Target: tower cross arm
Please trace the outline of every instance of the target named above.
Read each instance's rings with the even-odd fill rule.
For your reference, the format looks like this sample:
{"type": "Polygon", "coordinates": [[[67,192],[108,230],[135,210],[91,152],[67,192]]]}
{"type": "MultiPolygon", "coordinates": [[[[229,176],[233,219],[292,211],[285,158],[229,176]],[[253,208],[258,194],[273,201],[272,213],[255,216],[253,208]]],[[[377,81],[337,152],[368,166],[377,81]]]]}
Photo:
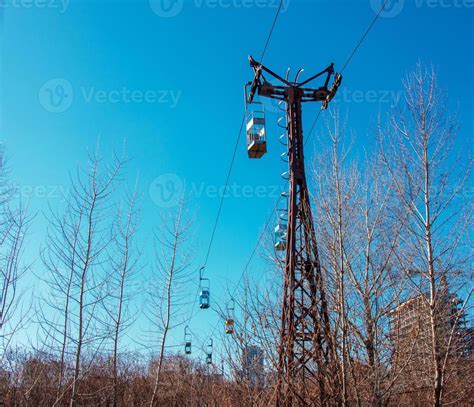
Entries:
{"type": "Polygon", "coordinates": [[[247,103],[252,103],[256,92],[261,96],[282,100],[286,100],[287,92],[288,88],[299,89],[299,93],[302,102],[310,102],[319,101],[323,102],[322,110],[326,109],[329,103],[334,97],[342,81],[342,76],[334,71],[334,63],[331,63],[327,68],[304,81],[300,83],[293,83],[282,77],[250,56],[249,57],[250,66],[254,69],[254,80],[246,85],[250,87],[249,95],[245,97],[247,103]],[[303,87],[315,79],[326,74],[325,82],[321,87],[315,88],[303,87]],[[273,85],[265,79],[264,74],[265,72],[282,83],[284,85],[273,85]],[[335,75],[334,81],[330,89],[328,88],[331,75],[335,75]]]}

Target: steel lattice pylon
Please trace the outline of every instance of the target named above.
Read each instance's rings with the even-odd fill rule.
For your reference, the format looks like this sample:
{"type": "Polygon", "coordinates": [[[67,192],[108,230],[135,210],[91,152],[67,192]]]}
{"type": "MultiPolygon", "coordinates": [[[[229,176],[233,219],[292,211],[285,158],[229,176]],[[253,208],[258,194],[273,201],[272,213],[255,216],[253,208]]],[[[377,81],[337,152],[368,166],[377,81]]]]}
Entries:
{"type": "Polygon", "coordinates": [[[335,357],[325,293],[325,288],[319,258],[317,243],[305,173],[302,119],[302,102],[321,101],[324,110],[334,96],[341,81],[341,76],[337,74],[331,89],[327,89],[330,77],[334,72],[332,64],[322,72],[301,83],[289,82],[249,57],[255,73],[247,101],[251,103],[256,92],[261,96],[286,101],[289,175],[289,193],[288,220],[282,306],[281,334],[278,355],[278,374],[275,401],[276,406],[308,405],[327,404],[331,391],[326,384],[328,377],[335,374],[334,367],[335,357]],[[324,86],[316,89],[303,86],[325,73],[327,77],[324,86]],[[282,82],[282,86],[274,86],[265,80],[263,71],[282,82]]]}

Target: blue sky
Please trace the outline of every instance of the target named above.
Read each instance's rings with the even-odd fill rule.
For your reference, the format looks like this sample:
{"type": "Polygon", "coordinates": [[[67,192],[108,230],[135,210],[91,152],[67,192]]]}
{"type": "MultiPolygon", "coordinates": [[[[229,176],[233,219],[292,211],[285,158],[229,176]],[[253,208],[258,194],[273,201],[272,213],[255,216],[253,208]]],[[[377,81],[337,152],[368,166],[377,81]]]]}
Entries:
{"type": "MultiPolygon", "coordinates": [[[[86,162],[87,154],[100,137],[101,152],[107,157],[126,140],[128,155],[133,158],[127,169],[128,182],[139,176],[139,187],[143,194],[140,238],[146,240],[163,207],[156,185],[165,180],[192,191],[190,206],[195,215],[196,259],[192,269],[197,269],[204,259],[219,202],[215,189],[223,186],[243,111],[243,84],[253,78],[246,56],[259,57],[277,7],[277,0],[182,0],[118,1],[0,0],[1,48],[0,139],[7,147],[12,177],[29,200],[31,211],[39,213],[31,229],[28,258],[33,260],[44,237],[44,220],[40,212],[48,206],[60,204],[62,192],[67,190],[69,172],[86,162]]],[[[348,118],[348,124],[357,136],[358,148],[371,148],[374,144],[370,132],[378,113],[387,111],[401,96],[401,78],[420,61],[431,63],[438,69],[440,84],[448,90],[451,110],[459,112],[460,140],[472,149],[473,111],[473,6],[469,0],[392,1],[346,69],[337,105],[348,118]]],[[[278,135],[274,124],[278,115],[268,106],[268,153],[262,160],[248,160],[243,136],[230,180],[233,191],[225,201],[206,273],[211,278],[214,297],[225,298],[224,287],[238,280],[281,187],[278,135]]],[[[289,65],[295,70],[303,66],[307,75],[318,72],[332,62],[339,69],[375,15],[380,0],[336,1],[286,0],[263,62],[282,75],[289,65]]],[[[217,321],[216,315],[210,311],[197,313],[190,327],[202,336],[207,335],[217,321]]],[[[320,106],[306,105],[304,113],[307,131],[320,106]]],[[[266,266],[256,259],[251,265],[250,272],[254,278],[265,272],[266,266]]],[[[309,152],[323,148],[310,142],[309,152]]],[[[181,329],[173,339],[180,342],[181,329]]],[[[321,120],[316,131],[322,131],[321,120]]]]}

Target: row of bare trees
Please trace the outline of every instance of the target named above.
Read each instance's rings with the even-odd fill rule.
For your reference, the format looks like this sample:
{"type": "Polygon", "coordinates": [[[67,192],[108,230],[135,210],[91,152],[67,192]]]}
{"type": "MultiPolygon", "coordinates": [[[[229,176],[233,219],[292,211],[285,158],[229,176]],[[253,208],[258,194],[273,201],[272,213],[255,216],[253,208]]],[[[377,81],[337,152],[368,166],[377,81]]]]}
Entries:
{"type": "Polygon", "coordinates": [[[95,405],[99,399],[109,405],[129,405],[124,399],[124,384],[136,374],[145,376],[140,369],[146,369],[146,382],[153,383],[151,392],[144,392],[139,399],[155,406],[168,347],[166,334],[176,325],[182,325],[187,303],[182,301],[189,288],[183,276],[190,262],[189,249],[185,242],[189,233],[190,224],[183,202],[177,209],[163,216],[152,240],[155,247],[151,252],[157,263],[148,264],[145,257],[147,238],[138,239],[140,200],[136,187],[130,191],[122,179],[125,158],[114,155],[112,164],[106,164],[97,149],[89,157],[88,166],[71,177],[71,187],[65,201],[47,215],[46,239],[40,252],[41,266],[34,270],[22,266],[21,255],[28,222],[26,212],[2,173],[2,224],[1,369],[1,399],[9,404],[44,405],[95,405]],[[150,368],[128,365],[136,355],[128,356],[124,349],[136,344],[159,361],[151,363],[150,368]],[[35,286],[29,293],[36,301],[23,302],[18,282],[28,269],[29,277],[35,286]],[[143,314],[147,319],[147,328],[137,329],[136,322],[143,314]],[[26,305],[30,306],[24,313],[21,307],[26,305]]]}
{"type": "MultiPolygon", "coordinates": [[[[87,167],[71,177],[71,189],[65,203],[49,212],[46,238],[41,251],[41,266],[26,267],[21,259],[30,218],[5,177],[4,161],[0,159],[0,227],[2,290],[0,301],[1,346],[0,363],[0,396],[6,405],[196,405],[267,405],[273,396],[279,336],[282,265],[270,239],[260,248],[267,271],[256,279],[244,278],[244,288],[234,297],[236,308],[230,316],[228,309],[217,310],[223,318],[235,318],[235,333],[220,337],[219,357],[208,367],[168,346],[173,333],[189,322],[189,309],[196,306],[190,269],[194,264],[190,217],[184,201],[161,217],[150,239],[140,232],[140,196],[136,186],[128,190],[122,178],[126,160],[116,155],[109,166],[94,151],[87,167]],[[17,285],[22,275],[34,273],[35,301],[34,305],[17,285]],[[13,338],[26,329],[35,332],[27,345],[13,338]],[[250,349],[261,351],[264,358],[249,362],[250,349]]],[[[470,182],[472,164],[464,147],[457,139],[457,120],[448,114],[448,102],[442,96],[433,71],[420,67],[406,78],[404,103],[386,119],[379,118],[371,133],[370,148],[361,150],[338,112],[327,115],[327,128],[317,144],[324,147],[314,158],[311,180],[318,242],[329,301],[334,348],[338,363],[335,377],[328,377],[334,405],[355,406],[473,405],[472,332],[464,323],[471,313],[472,241],[472,203],[466,196],[470,182]]]]}

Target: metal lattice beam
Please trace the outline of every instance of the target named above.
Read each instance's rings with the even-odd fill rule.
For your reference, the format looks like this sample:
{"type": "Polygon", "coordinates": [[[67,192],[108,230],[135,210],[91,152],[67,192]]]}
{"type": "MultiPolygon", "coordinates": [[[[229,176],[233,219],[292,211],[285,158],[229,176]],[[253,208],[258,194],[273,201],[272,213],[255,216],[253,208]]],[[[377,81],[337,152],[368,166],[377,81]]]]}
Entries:
{"type": "Polygon", "coordinates": [[[340,75],[336,75],[335,83],[328,89],[329,78],[334,73],[332,64],[322,72],[309,79],[312,80],[324,74],[327,75],[324,86],[314,89],[303,87],[308,81],[298,84],[285,80],[267,68],[250,58],[251,65],[255,73],[248,102],[252,101],[254,94],[258,92],[259,96],[279,99],[286,102],[288,147],[289,183],[289,204],[281,320],[281,326],[278,362],[278,376],[275,402],[276,406],[313,405],[326,404],[330,398],[331,391],[327,383],[334,380],[335,353],[327,306],[325,287],[320,264],[316,237],[305,173],[302,120],[302,102],[321,101],[324,109],[334,96],[341,81],[340,75]],[[283,86],[273,86],[263,76],[264,72],[283,82],[283,86]]]}

